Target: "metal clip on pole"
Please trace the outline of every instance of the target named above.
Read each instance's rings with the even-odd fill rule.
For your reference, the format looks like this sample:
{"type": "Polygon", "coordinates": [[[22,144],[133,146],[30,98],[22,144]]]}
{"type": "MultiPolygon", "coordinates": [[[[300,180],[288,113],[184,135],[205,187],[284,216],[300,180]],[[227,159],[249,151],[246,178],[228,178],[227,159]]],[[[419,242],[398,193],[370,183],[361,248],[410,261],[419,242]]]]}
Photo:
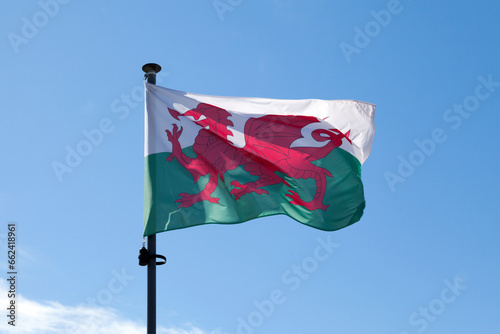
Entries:
{"type": "Polygon", "coordinates": [[[157,254],[150,254],[148,250],[143,246],[140,250],[138,258],[139,260],[139,265],[142,266],[147,266],[149,262],[150,258],[158,258],[163,260],[164,261],[158,262],[156,262],[156,265],[164,265],[167,261],[165,256],[157,254]]]}

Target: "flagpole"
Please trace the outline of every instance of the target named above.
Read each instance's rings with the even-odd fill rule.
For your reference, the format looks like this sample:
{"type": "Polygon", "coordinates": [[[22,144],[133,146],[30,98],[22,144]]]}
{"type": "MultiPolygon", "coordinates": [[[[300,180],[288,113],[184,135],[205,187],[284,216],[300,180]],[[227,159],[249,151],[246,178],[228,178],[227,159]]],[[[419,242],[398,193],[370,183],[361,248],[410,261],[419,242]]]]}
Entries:
{"type": "MultiPolygon", "coordinates": [[[[161,258],[166,261],[165,257],[156,254],[156,235],[154,234],[147,237],[147,244],[148,248],[147,250],[143,247],[140,252],[139,259],[139,264],[143,266],[147,264],[147,334],[156,334],[156,265],[164,264],[165,262],[156,263],[156,259],[161,258]]],[[[156,84],[156,75],[161,69],[160,65],[152,63],[148,63],[141,68],[145,73],[145,77],[148,84],[156,84]]]]}

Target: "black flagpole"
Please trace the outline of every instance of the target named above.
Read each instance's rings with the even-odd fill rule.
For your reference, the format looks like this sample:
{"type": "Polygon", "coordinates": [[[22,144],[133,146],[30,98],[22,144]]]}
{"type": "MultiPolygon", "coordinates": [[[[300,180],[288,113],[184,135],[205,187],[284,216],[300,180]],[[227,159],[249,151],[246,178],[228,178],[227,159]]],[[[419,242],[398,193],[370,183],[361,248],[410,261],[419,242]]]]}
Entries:
{"type": "MultiPolygon", "coordinates": [[[[139,265],[148,267],[147,270],[147,334],[156,334],[156,265],[160,265],[165,264],[166,260],[164,256],[156,254],[156,235],[154,234],[147,237],[147,242],[148,250],[144,247],[140,250],[139,257],[139,265]],[[156,262],[157,258],[163,259],[163,262],[156,262]]],[[[152,63],[148,63],[141,68],[145,73],[145,77],[148,84],[156,84],[156,75],[161,69],[160,65],[152,63]]]]}

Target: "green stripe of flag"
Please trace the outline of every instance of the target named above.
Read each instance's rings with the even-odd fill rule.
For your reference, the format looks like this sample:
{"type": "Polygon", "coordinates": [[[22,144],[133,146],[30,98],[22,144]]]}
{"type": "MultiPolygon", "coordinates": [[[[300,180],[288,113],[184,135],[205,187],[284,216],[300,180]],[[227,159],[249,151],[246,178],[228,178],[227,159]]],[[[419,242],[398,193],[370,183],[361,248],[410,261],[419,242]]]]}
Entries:
{"type": "MultiPolygon", "coordinates": [[[[270,194],[245,194],[237,202],[230,193],[232,181],[238,180],[241,184],[254,181],[259,177],[250,175],[242,166],[224,173],[224,182],[219,177],[218,186],[211,196],[220,199],[219,203],[199,202],[188,208],[179,208],[176,202],[181,192],[193,194],[198,193],[205,187],[210,175],[202,176],[196,184],[189,171],[181,166],[174,158],[172,162],[165,161],[170,152],[153,154],[145,157],[145,222],[144,235],[149,236],[160,232],[204,224],[232,224],[244,222],[255,218],[273,215],[286,215],[303,224],[323,230],[332,231],[348,226],[360,220],[365,206],[360,163],[354,156],[340,148],[336,148],[326,157],[311,163],[329,170],[333,177],[327,176],[327,187],[323,203],[329,206],[326,211],[319,209],[311,211],[302,206],[290,204],[290,198],[285,196],[290,189],[297,192],[303,200],[309,201],[316,192],[316,181],[312,178],[298,179],[285,175],[281,175],[290,185],[282,183],[264,187],[270,194]]],[[[183,149],[184,154],[195,157],[192,147],[183,149]]]]}

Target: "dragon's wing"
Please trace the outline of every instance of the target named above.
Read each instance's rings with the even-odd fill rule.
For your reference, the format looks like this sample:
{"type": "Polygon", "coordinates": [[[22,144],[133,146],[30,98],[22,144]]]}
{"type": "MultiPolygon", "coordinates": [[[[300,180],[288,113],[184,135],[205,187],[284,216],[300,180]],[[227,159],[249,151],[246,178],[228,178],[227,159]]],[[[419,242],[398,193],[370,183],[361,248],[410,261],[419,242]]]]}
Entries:
{"type": "Polygon", "coordinates": [[[294,116],[272,115],[268,115],[256,118],[250,118],[245,125],[245,144],[244,151],[254,157],[258,157],[267,161],[279,161],[283,159],[287,159],[289,154],[288,151],[291,145],[294,141],[303,137],[301,133],[302,128],[311,123],[319,122],[316,117],[308,116],[294,116]]]}

